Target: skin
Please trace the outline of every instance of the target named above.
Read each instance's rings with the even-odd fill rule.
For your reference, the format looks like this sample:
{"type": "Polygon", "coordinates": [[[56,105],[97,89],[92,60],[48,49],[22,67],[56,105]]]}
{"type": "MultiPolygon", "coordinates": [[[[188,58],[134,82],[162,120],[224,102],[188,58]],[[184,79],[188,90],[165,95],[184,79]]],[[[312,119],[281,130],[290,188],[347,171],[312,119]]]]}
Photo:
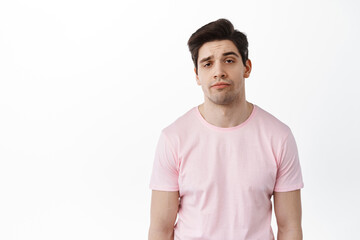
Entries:
{"type": "Polygon", "coordinates": [[[150,221],[150,226],[148,234],[148,240],[174,240],[174,226],[179,207],[180,202],[179,201],[179,191],[162,191],[152,190],[151,206],[150,221]]]}
{"type": "Polygon", "coordinates": [[[287,192],[274,192],[274,210],[277,222],[278,228],[277,240],[285,240],[289,239],[294,240],[302,240],[303,238],[301,222],[302,215],[301,202],[301,193],[299,188],[299,190],[287,192]]]}
{"type": "MultiPolygon", "coordinates": [[[[199,111],[206,121],[218,127],[226,128],[236,126],[244,122],[250,115],[253,109],[253,104],[246,101],[245,90],[245,79],[250,76],[252,65],[250,59],[243,64],[241,56],[233,42],[229,40],[222,40],[204,43],[199,50],[198,65],[198,69],[194,69],[196,76],[196,82],[202,89],[204,93],[204,103],[198,106],[199,111]],[[219,89],[212,87],[217,82],[227,82],[229,86],[219,89]]],[[[153,190],[151,204],[151,220],[149,232],[149,240],[174,240],[174,226],[179,208],[180,204],[178,191],[169,192],[153,190]]],[[[277,240],[302,240],[301,215],[301,203],[300,190],[286,192],[274,192],[274,209],[278,226],[277,240]]]]}
{"type": "Polygon", "coordinates": [[[198,106],[200,112],[206,121],[216,126],[224,128],[233,127],[238,125],[245,121],[250,115],[253,109],[253,105],[245,100],[245,79],[250,76],[252,65],[250,60],[247,60],[244,66],[239,52],[233,42],[229,40],[216,41],[208,42],[202,45],[199,50],[198,65],[198,72],[194,68],[197,83],[202,89],[204,93],[204,103],[198,106]],[[225,82],[230,84],[229,86],[221,89],[217,89],[211,86],[218,82],[225,82]],[[235,53],[225,56],[223,55],[226,53],[235,53]]]}

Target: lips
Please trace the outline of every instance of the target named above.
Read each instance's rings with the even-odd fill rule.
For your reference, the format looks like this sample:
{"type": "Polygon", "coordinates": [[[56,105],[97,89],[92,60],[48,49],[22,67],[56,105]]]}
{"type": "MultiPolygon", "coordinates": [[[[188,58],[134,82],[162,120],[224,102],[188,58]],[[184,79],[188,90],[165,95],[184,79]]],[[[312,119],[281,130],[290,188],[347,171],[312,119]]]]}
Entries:
{"type": "Polygon", "coordinates": [[[218,87],[222,86],[226,86],[231,85],[225,82],[219,82],[215,84],[211,87],[215,87],[218,86],[218,87]]]}

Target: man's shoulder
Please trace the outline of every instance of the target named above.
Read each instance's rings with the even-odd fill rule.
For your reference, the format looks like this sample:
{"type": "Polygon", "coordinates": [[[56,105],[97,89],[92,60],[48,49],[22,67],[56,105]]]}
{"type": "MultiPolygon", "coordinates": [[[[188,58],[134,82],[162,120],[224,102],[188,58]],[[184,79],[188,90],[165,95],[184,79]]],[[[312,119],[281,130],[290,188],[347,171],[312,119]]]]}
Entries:
{"type": "Polygon", "coordinates": [[[256,105],[257,109],[257,114],[256,112],[257,118],[257,123],[259,128],[265,130],[281,135],[287,135],[291,130],[289,126],[274,115],[268,111],[256,105]]]}
{"type": "Polygon", "coordinates": [[[176,135],[178,135],[190,129],[193,125],[196,119],[195,110],[196,107],[193,107],[181,115],[175,120],[171,123],[162,129],[162,132],[169,136],[176,135]]]}

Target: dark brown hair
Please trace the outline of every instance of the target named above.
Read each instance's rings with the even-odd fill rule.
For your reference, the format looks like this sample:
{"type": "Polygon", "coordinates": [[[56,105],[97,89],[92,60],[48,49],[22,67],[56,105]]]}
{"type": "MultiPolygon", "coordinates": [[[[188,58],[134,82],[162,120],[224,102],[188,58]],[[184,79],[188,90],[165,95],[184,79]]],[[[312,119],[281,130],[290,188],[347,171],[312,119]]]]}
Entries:
{"type": "Polygon", "coordinates": [[[200,48],[204,43],[219,40],[230,40],[234,43],[238,50],[241,55],[242,60],[245,67],[246,61],[248,58],[248,43],[247,38],[245,34],[237,30],[235,30],[233,24],[229,20],[221,18],[215,21],[209,23],[203,26],[193,33],[189,39],[187,44],[191,53],[191,56],[194,63],[196,70],[196,74],[198,70],[197,59],[198,61],[198,52],[200,48]]]}

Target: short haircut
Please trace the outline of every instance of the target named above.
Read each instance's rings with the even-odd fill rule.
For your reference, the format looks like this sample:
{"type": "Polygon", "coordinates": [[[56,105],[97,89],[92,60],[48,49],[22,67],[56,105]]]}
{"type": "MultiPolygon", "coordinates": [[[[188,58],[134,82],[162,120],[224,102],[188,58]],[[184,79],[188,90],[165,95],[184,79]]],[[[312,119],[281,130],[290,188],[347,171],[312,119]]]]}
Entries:
{"type": "Polygon", "coordinates": [[[228,40],[232,41],[238,50],[241,55],[242,61],[245,67],[246,62],[248,59],[248,43],[247,38],[245,34],[235,29],[233,25],[229,20],[221,18],[215,21],[209,23],[203,26],[196,31],[192,34],[187,43],[189,48],[194,65],[196,69],[196,74],[198,71],[198,65],[197,63],[199,50],[203,44],[208,42],[220,40],[228,40]]]}

